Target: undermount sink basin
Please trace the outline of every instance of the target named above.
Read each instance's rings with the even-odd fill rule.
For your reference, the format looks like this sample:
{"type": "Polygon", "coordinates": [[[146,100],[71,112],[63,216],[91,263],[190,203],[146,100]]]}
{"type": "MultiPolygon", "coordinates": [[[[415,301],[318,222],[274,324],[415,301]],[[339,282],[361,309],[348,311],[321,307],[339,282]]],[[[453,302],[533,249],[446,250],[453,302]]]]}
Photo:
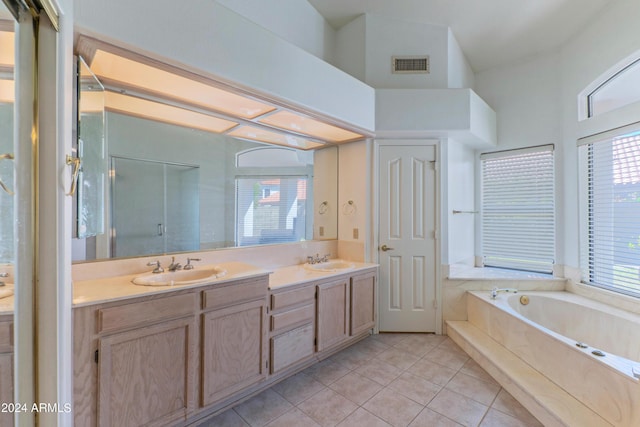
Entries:
{"type": "Polygon", "coordinates": [[[203,283],[225,276],[227,272],[226,269],[216,266],[210,266],[208,267],[201,267],[190,270],[166,271],[162,273],[153,273],[151,272],[142,274],[133,278],[132,282],[137,285],[148,286],[164,286],[183,285],[203,283]]]}
{"type": "Polygon", "coordinates": [[[305,264],[305,268],[312,271],[325,272],[329,272],[344,271],[352,269],[355,267],[354,263],[342,260],[330,260],[326,262],[322,262],[314,264],[305,264]]]}
{"type": "Polygon", "coordinates": [[[1,286],[0,287],[0,299],[11,296],[14,294],[14,284],[10,283],[5,283],[5,285],[1,286]]]}

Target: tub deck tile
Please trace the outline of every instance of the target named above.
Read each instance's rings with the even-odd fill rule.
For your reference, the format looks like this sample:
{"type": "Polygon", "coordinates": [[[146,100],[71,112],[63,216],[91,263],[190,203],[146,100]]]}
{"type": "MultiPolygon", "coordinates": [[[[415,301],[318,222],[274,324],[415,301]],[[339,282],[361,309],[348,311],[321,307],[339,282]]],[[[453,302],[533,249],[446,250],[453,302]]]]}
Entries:
{"type": "Polygon", "coordinates": [[[587,426],[591,427],[612,426],[608,422],[541,374],[479,329],[467,321],[447,321],[449,336],[492,376],[529,411],[546,426],[587,426]]]}

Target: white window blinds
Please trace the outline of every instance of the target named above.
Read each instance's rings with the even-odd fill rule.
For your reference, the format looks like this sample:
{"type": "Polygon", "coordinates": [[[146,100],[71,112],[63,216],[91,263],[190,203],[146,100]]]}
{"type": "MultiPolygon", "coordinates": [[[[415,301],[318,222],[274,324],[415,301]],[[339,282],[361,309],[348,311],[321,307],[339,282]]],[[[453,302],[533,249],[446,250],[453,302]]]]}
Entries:
{"type": "Polygon", "coordinates": [[[613,137],[584,145],[580,149],[586,151],[586,185],[586,204],[588,226],[583,228],[586,238],[582,238],[582,260],[583,280],[587,283],[623,293],[640,296],[640,132],[633,132],[619,137],[613,137]]]}
{"type": "Polygon", "coordinates": [[[482,203],[481,218],[482,240],[482,253],[485,266],[489,266],[548,273],[552,272],[555,256],[555,214],[554,191],[554,154],[552,145],[485,154],[481,154],[482,180],[482,203]]]}

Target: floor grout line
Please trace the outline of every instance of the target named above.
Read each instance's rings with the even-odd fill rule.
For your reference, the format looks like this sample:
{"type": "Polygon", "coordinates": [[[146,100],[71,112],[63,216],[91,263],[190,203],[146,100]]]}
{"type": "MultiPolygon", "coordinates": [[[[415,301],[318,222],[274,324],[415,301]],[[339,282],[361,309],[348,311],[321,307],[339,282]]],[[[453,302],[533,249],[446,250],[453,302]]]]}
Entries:
{"type": "MultiPolygon", "coordinates": [[[[362,346],[359,348],[349,347],[342,352],[352,351],[348,353],[338,353],[320,362],[325,364],[322,368],[327,369],[335,366],[345,370],[335,378],[329,377],[332,381],[327,381],[326,373],[316,370],[311,373],[304,370],[278,384],[283,384],[295,377],[301,375],[298,379],[303,380],[309,379],[317,383],[321,386],[296,404],[286,398],[286,385],[280,388],[275,385],[270,389],[291,407],[273,419],[256,421],[260,416],[252,416],[256,424],[252,424],[233,408],[234,413],[247,425],[254,427],[261,426],[273,423],[291,412],[298,411],[316,423],[322,425],[321,421],[302,409],[303,403],[308,402],[322,392],[328,390],[353,405],[354,409],[338,420],[339,416],[334,417],[331,425],[337,425],[348,419],[361,409],[372,416],[389,424],[393,424],[365,407],[370,401],[385,392],[396,394],[414,405],[414,411],[416,406],[420,408],[407,424],[415,422],[425,410],[429,411],[455,423],[461,424],[450,415],[429,407],[444,390],[454,394],[448,396],[459,396],[461,400],[475,402],[474,407],[479,408],[476,404],[486,408],[474,426],[479,426],[484,422],[492,408],[505,415],[525,423],[527,422],[511,413],[506,413],[494,407],[500,394],[504,389],[497,383],[498,389],[488,405],[474,398],[460,393],[448,387],[460,373],[466,377],[459,377],[459,381],[463,381],[467,377],[473,378],[474,383],[494,386],[487,379],[470,373],[481,374],[475,371],[476,367],[467,367],[467,373],[463,371],[471,359],[462,351],[447,337],[440,339],[423,354],[419,355],[395,346],[405,342],[406,348],[410,348],[409,339],[420,335],[408,334],[401,338],[386,338],[372,336],[356,344],[362,346]],[[332,387],[339,388],[338,382],[352,373],[376,384],[380,389],[360,403],[355,402],[355,397],[347,397],[342,393],[348,393],[345,388],[341,393],[332,387]],[[403,382],[415,379],[414,387],[421,387],[425,382],[434,387],[429,392],[434,395],[425,403],[409,396],[410,392],[404,392],[390,386],[404,376],[403,382]],[[454,373],[441,384],[410,370],[421,361],[425,361],[435,369],[444,368],[454,373]],[[374,362],[390,366],[391,378],[386,384],[382,384],[378,381],[386,381],[385,376],[375,379],[359,371],[363,367],[374,362]],[[465,356],[466,360],[456,369],[431,359],[426,357],[437,348],[444,355],[448,354],[465,356]],[[391,363],[378,357],[390,349],[397,350],[398,357],[391,363]],[[414,360],[408,366],[403,360],[414,360]],[[380,348],[373,351],[371,346],[380,348]],[[344,359],[340,362],[340,354],[344,359]]],[[[203,424],[202,427],[215,425],[213,424],[203,424]]],[[[417,349],[421,344],[415,344],[417,349]]]]}

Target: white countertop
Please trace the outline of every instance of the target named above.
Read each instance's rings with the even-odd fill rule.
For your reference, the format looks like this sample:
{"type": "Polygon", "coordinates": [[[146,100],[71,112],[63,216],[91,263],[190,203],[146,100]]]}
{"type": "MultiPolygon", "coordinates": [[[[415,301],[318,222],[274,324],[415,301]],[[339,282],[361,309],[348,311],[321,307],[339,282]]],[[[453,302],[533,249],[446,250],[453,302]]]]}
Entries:
{"type": "Polygon", "coordinates": [[[11,314],[13,314],[14,310],[14,297],[12,294],[11,296],[5,297],[0,299],[0,315],[11,314]]]}
{"type": "Polygon", "coordinates": [[[306,283],[325,278],[338,275],[347,274],[374,267],[378,267],[378,264],[354,262],[350,262],[354,268],[331,271],[317,271],[306,268],[304,264],[278,268],[273,271],[270,275],[269,282],[269,289],[274,290],[288,286],[306,283]]]}
{"type": "MultiPolygon", "coordinates": [[[[132,279],[140,274],[136,274],[91,280],[87,280],[75,282],[73,288],[73,306],[77,307],[121,300],[139,296],[163,293],[204,286],[202,284],[163,286],[144,286],[132,284],[132,279]]],[[[226,275],[207,284],[219,284],[235,280],[255,277],[268,274],[269,270],[261,269],[249,264],[238,262],[227,262],[216,265],[228,270],[226,275]]]]}
{"type": "MultiPolygon", "coordinates": [[[[223,277],[216,279],[205,285],[201,284],[166,286],[142,286],[133,284],[131,280],[139,274],[128,275],[90,280],[86,280],[74,282],[73,291],[73,306],[78,307],[122,300],[147,295],[171,292],[179,290],[195,288],[215,284],[219,284],[235,280],[249,278],[269,274],[269,288],[273,290],[288,286],[301,284],[333,276],[352,273],[362,270],[379,266],[376,264],[352,262],[353,268],[334,271],[313,271],[306,268],[302,265],[296,265],[278,268],[271,270],[256,267],[250,264],[239,262],[226,262],[215,265],[227,269],[227,274],[223,277]]],[[[0,311],[5,300],[11,300],[11,309],[12,309],[13,297],[0,299],[0,311]]]]}

